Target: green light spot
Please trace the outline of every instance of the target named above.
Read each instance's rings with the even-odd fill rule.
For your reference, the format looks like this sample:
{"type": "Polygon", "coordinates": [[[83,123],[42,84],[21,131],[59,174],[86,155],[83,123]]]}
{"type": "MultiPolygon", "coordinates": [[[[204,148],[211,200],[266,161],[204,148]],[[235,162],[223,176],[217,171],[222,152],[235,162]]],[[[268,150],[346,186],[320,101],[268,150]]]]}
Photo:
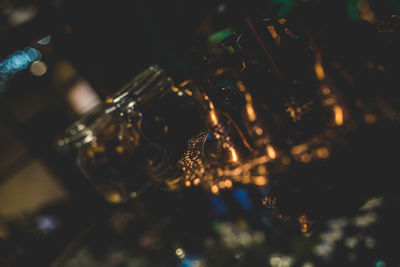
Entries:
{"type": "Polygon", "coordinates": [[[221,229],[221,225],[222,226],[220,221],[216,220],[214,222],[213,220],[212,226],[213,224],[213,228],[215,231],[219,231],[221,229]]]}
{"type": "Polygon", "coordinates": [[[347,2],[346,4],[349,17],[354,20],[360,20],[360,17],[359,12],[357,7],[358,1],[359,0],[347,0],[347,2]]]}
{"type": "Polygon", "coordinates": [[[277,18],[282,18],[286,17],[292,12],[296,5],[296,0],[273,0],[272,3],[273,6],[278,5],[283,3],[282,7],[281,8],[277,14],[277,18]]]}
{"type": "Polygon", "coordinates": [[[232,28],[227,28],[225,29],[220,31],[213,34],[209,36],[208,40],[211,44],[215,45],[219,43],[225,39],[226,38],[233,34],[234,32],[232,28]]]}
{"type": "Polygon", "coordinates": [[[386,265],[386,263],[385,262],[381,260],[377,260],[375,263],[375,267],[385,267],[386,265]]]}

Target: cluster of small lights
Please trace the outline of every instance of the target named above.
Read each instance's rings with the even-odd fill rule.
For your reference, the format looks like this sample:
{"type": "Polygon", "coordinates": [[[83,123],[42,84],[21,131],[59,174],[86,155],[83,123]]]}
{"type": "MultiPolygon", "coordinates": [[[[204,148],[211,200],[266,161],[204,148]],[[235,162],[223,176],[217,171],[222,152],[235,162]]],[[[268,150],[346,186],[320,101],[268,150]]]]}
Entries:
{"type": "MultiPolygon", "coordinates": [[[[375,239],[367,233],[366,229],[377,222],[378,217],[374,210],[380,206],[383,201],[383,197],[376,197],[368,200],[360,209],[361,213],[351,218],[344,217],[332,219],[327,222],[328,230],[320,234],[321,242],[313,248],[316,255],[326,260],[330,259],[335,251],[337,243],[343,242],[344,246],[352,251],[362,242],[366,248],[373,249],[376,243],[375,239]],[[359,233],[354,233],[350,236],[345,236],[345,228],[348,226],[355,226],[359,233]]],[[[356,254],[350,252],[349,257],[350,260],[355,260],[357,256],[356,254]]]]}
{"type": "Polygon", "coordinates": [[[280,254],[272,254],[269,258],[269,262],[272,267],[288,267],[292,266],[294,261],[292,256],[280,254]]]}
{"type": "Polygon", "coordinates": [[[298,219],[299,224],[300,226],[300,230],[303,234],[307,234],[311,231],[311,227],[314,223],[314,222],[308,219],[307,215],[303,214],[298,219]]]}
{"type": "MultiPolygon", "coordinates": [[[[179,165],[184,174],[185,184],[188,187],[192,185],[196,186],[200,184],[207,189],[209,189],[213,194],[217,194],[222,189],[228,189],[233,186],[233,182],[237,182],[245,184],[251,183],[260,186],[266,186],[268,183],[267,170],[265,164],[273,159],[271,156],[265,155],[248,160],[245,162],[238,162],[234,165],[228,164],[216,167],[202,156],[203,146],[206,141],[209,134],[205,132],[200,134],[196,137],[189,140],[187,149],[179,163],[179,165]]],[[[276,151],[270,153],[274,158],[276,155],[276,151]]]]}
{"type": "Polygon", "coordinates": [[[175,254],[181,261],[179,266],[182,267],[204,267],[206,266],[204,260],[196,257],[192,257],[189,255],[187,255],[187,254],[183,248],[178,248],[175,250],[175,254]]]}
{"type": "MultiPolygon", "coordinates": [[[[203,99],[208,108],[208,115],[207,124],[209,133],[201,133],[188,141],[188,146],[182,158],[178,163],[183,172],[186,186],[196,186],[200,184],[214,194],[218,194],[221,189],[228,189],[232,187],[234,182],[239,182],[245,184],[251,183],[260,186],[266,186],[268,183],[266,163],[278,157],[277,153],[274,147],[269,144],[269,140],[265,132],[260,125],[256,114],[251,95],[241,81],[237,81],[237,86],[244,95],[246,100],[245,111],[245,120],[248,124],[248,129],[249,133],[255,140],[256,149],[261,150],[261,153],[254,153],[262,156],[255,156],[244,159],[240,158],[234,144],[232,142],[225,125],[221,123],[220,116],[213,103],[207,95],[203,93],[203,99]],[[221,165],[214,164],[210,162],[204,157],[203,148],[208,136],[212,136],[221,150],[226,152],[228,156],[228,161],[221,165]]],[[[247,141],[243,140],[244,144],[247,141]]]]}
{"type": "Polygon", "coordinates": [[[240,220],[236,223],[226,222],[222,222],[218,227],[217,231],[221,238],[222,242],[224,246],[230,249],[245,248],[250,247],[256,245],[260,245],[264,244],[265,240],[265,235],[263,231],[251,229],[244,220],[240,220]]]}
{"type": "Polygon", "coordinates": [[[308,101],[307,103],[300,105],[293,99],[289,101],[289,102],[285,104],[286,110],[286,112],[288,112],[294,123],[302,119],[302,117],[310,111],[311,111],[311,106],[313,103],[313,101],[308,101]]]}
{"type": "Polygon", "coordinates": [[[277,200],[276,202],[276,197],[272,196],[268,194],[263,198],[262,203],[263,205],[268,208],[273,208],[276,206],[277,200]]]}
{"type": "Polygon", "coordinates": [[[312,161],[314,159],[325,159],[329,157],[330,153],[327,145],[331,145],[327,142],[328,143],[323,143],[323,138],[318,138],[318,137],[310,140],[306,143],[294,146],[291,149],[291,154],[294,160],[299,161],[304,163],[308,163],[312,161]]]}

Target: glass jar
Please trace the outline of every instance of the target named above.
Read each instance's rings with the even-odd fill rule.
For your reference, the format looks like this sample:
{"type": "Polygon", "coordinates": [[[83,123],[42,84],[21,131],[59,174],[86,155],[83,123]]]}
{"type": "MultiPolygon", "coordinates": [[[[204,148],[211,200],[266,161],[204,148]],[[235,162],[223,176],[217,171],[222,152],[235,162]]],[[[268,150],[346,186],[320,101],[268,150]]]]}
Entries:
{"type": "MultiPolygon", "coordinates": [[[[94,186],[99,193],[108,201],[112,203],[124,202],[137,197],[150,183],[172,190],[177,188],[180,180],[179,172],[170,161],[166,150],[146,136],[142,128],[144,124],[151,120],[151,115],[144,123],[149,105],[156,99],[170,93],[172,85],[164,70],[158,66],[151,66],[137,76],[114,95],[75,122],[67,130],[65,136],[58,141],[58,147],[63,151],[75,150],[77,154],[77,164],[84,175],[94,186]]],[[[160,127],[150,127],[157,132],[160,127]]]]}

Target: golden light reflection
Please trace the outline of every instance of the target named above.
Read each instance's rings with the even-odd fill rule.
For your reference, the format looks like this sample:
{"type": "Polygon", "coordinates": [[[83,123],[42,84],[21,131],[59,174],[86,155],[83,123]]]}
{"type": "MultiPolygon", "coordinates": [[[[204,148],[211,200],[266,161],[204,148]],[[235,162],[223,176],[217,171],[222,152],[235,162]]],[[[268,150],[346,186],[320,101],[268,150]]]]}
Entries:
{"type": "Polygon", "coordinates": [[[325,86],[321,89],[321,90],[324,95],[329,95],[331,91],[330,88],[329,88],[325,86]]]}
{"type": "Polygon", "coordinates": [[[123,146],[119,145],[120,146],[116,146],[115,149],[116,153],[121,154],[125,153],[124,152],[124,150],[123,146]]]}
{"type": "Polygon", "coordinates": [[[196,186],[200,183],[200,179],[198,178],[197,178],[193,180],[193,184],[196,186]]]}
{"type": "Polygon", "coordinates": [[[275,159],[277,156],[275,149],[270,145],[268,145],[267,148],[267,152],[268,156],[272,159],[275,159]]]}
{"type": "Polygon", "coordinates": [[[250,183],[250,177],[243,177],[241,180],[241,181],[243,184],[247,184],[250,183]]]}
{"type": "Polygon", "coordinates": [[[180,87],[184,87],[190,83],[191,81],[190,80],[186,80],[184,81],[179,85],[180,87]]]}
{"type": "Polygon", "coordinates": [[[329,151],[326,147],[322,147],[315,150],[315,152],[316,156],[320,158],[328,158],[329,156],[329,151]]]}
{"type": "Polygon", "coordinates": [[[177,93],[179,90],[177,87],[172,85],[171,87],[173,92],[177,93]]]}
{"type": "Polygon", "coordinates": [[[373,11],[371,10],[370,5],[368,0],[359,0],[357,4],[357,9],[359,10],[360,16],[362,19],[372,23],[373,22],[375,22],[375,15],[373,11]]]}
{"type": "Polygon", "coordinates": [[[261,127],[257,127],[256,126],[255,131],[257,135],[262,135],[263,133],[263,129],[259,128],[261,127]]]}
{"type": "Polygon", "coordinates": [[[212,124],[214,126],[218,125],[218,120],[217,116],[215,112],[215,110],[210,110],[209,113],[209,117],[212,124]]]}
{"type": "Polygon", "coordinates": [[[192,96],[192,91],[188,90],[190,89],[186,89],[184,90],[185,92],[188,96],[192,96]]]}
{"type": "Polygon", "coordinates": [[[211,188],[211,192],[214,194],[218,194],[219,190],[218,186],[217,185],[213,185],[211,188]]]}
{"type": "Polygon", "coordinates": [[[302,214],[298,219],[298,221],[300,225],[300,231],[305,234],[306,233],[310,232],[313,221],[309,220],[307,216],[308,215],[302,214]]]}
{"type": "Polygon", "coordinates": [[[187,180],[185,183],[185,186],[190,187],[191,186],[191,182],[187,180]]]}
{"type": "Polygon", "coordinates": [[[280,44],[280,37],[275,30],[274,26],[270,25],[268,26],[267,27],[267,28],[273,38],[278,45],[280,44]]]}
{"type": "Polygon", "coordinates": [[[305,163],[307,163],[311,162],[312,158],[312,156],[310,154],[306,153],[305,153],[301,155],[300,160],[305,163]]]}
{"type": "Polygon", "coordinates": [[[257,176],[253,178],[253,183],[258,186],[265,186],[267,183],[267,178],[264,176],[257,176]]]}
{"type": "Polygon", "coordinates": [[[230,181],[229,179],[225,181],[225,187],[227,188],[231,188],[233,184],[231,180],[230,181]]]}
{"type": "Polygon", "coordinates": [[[247,118],[248,116],[249,121],[254,122],[256,119],[256,113],[255,113],[253,105],[251,103],[247,103],[246,106],[247,118]]]}
{"type": "MultiPolygon", "coordinates": [[[[184,177],[186,180],[191,182],[191,185],[201,185],[216,195],[220,190],[233,187],[234,182],[239,182],[245,184],[252,183],[259,186],[265,186],[268,182],[267,173],[267,167],[265,164],[272,160],[272,158],[277,157],[275,149],[271,146],[270,151],[270,155],[267,155],[267,149],[265,149],[265,154],[251,159],[248,159],[240,164],[227,164],[222,167],[215,167],[207,161],[202,161],[201,152],[202,147],[209,133],[205,132],[198,136],[189,140],[188,149],[179,163],[184,173],[184,177]]],[[[240,160],[237,150],[229,144],[225,148],[231,163],[239,162],[240,160]]],[[[187,187],[190,183],[186,183],[187,187]]]]}
{"type": "Polygon", "coordinates": [[[315,65],[315,71],[316,75],[319,80],[323,80],[325,78],[325,74],[322,64],[319,62],[318,61],[315,65]]]}
{"type": "Polygon", "coordinates": [[[121,197],[119,193],[115,192],[113,193],[111,193],[107,195],[107,199],[112,203],[117,203],[121,202],[121,197]]]}
{"type": "Polygon", "coordinates": [[[265,165],[261,165],[257,167],[257,172],[261,175],[265,175],[267,173],[267,169],[265,165]]]}
{"type": "Polygon", "coordinates": [[[300,144],[302,145],[299,145],[292,147],[291,152],[293,155],[298,155],[305,152],[307,150],[308,146],[305,144],[300,144]]]}
{"type": "Polygon", "coordinates": [[[233,162],[237,162],[238,160],[238,156],[236,151],[235,148],[231,147],[229,147],[229,151],[231,156],[231,161],[233,162]]]}
{"type": "Polygon", "coordinates": [[[252,97],[250,93],[246,93],[245,95],[245,99],[248,103],[252,102],[252,97]]]}
{"type": "Polygon", "coordinates": [[[330,106],[334,105],[336,101],[335,100],[334,98],[330,97],[326,99],[325,98],[324,103],[325,105],[330,106]]]}
{"type": "Polygon", "coordinates": [[[242,93],[247,92],[247,90],[243,83],[241,81],[237,81],[237,85],[239,89],[242,93]]]}
{"type": "Polygon", "coordinates": [[[334,113],[335,124],[339,126],[342,125],[344,120],[343,111],[342,107],[338,105],[336,105],[333,107],[334,113]]]}

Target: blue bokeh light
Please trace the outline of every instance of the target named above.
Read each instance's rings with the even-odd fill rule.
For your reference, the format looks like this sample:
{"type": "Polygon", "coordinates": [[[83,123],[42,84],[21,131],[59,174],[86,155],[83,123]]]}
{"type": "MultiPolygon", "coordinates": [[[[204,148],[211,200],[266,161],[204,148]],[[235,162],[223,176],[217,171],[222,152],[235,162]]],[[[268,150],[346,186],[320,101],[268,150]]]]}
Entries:
{"type": "Polygon", "coordinates": [[[239,203],[242,208],[246,211],[250,211],[252,208],[253,207],[252,202],[249,197],[248,195],[248,191],[246,189],[240,188],[238,188],[234,190],[234,197],[239,203]]]}
{"type": "Polygon", "coordinates": [[[12,54],[2,61],[0,63],[0,91],[4,90],[5,84],[13,75],[22,70],[28,68],[30,64],[36,61],[41,59],[41,55],[40,51],[36,49],[31,47],[26,47],[23,51],[19,50],[12,54]]]}
{"type": "Polygon", "coordinates": [[[214,213],[218,215],[223,215],[227,214],[228,210],[228,206],[225,203],[221,195],[217,195],[215,196],[211,196],[210,198],[210,202],[211,202],[214,213]]]}
{"type": "Polygon", "coordinates": [[[182,260],[180,266],[181,267],[191,267],[198,266],[199,262],[199,260],[194,258],[187,257],[183,259],[182,260]]]}

